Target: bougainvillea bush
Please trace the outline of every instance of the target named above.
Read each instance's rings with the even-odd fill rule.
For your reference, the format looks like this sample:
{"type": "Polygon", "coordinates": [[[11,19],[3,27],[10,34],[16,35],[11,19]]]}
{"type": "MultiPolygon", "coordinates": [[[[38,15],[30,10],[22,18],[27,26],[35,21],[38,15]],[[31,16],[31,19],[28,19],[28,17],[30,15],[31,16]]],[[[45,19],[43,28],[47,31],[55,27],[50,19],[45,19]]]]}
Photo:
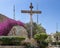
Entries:
{"type": "Polygon", "coordinates": [[[16,25],[23,26],[24,28],[24,23],[23,23],[19,21],[17,21],[9,18],[4,21],[0,23],[0,36],[4,36],[8,35],[8,34],[12,27],[16,25]]]}

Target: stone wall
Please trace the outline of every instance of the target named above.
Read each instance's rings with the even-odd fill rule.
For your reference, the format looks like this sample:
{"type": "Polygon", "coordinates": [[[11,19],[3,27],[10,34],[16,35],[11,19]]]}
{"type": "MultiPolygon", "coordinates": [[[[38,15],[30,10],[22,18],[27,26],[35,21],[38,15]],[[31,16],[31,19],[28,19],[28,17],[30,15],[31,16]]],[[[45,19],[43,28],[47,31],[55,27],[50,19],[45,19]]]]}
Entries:
{"type": "Polygon", "coordinates": [[[25,46],[0,46],[0,48],[25,48],[25,46]]]}

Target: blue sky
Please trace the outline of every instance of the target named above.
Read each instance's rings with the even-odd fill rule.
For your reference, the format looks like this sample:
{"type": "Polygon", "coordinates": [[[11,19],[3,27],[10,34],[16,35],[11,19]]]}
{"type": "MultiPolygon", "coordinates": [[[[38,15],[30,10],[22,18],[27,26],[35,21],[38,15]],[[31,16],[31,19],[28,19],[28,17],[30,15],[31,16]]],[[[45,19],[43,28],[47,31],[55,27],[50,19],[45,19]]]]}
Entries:
{"type": "MultiPolygon", "coordinates": [[[[38,18],[39,22],[39,25],[41,22],[42,25],[46,30],[48,34],[56,32],[56,24],[58,24],[58,31],[60,31],[60,0],[0,0],[0,13],[5,15],[8,16],[8,17],[13,19],[13,6],[15,3],[15,9],[16,13],[15,11],[16,18],[15,16],[16,20],[19,20],[25,23],[30,21],[30,17],[29,19],[30,15],[29,14],[25,14],[21,13],[21,10],[29,10],[29,6],[32,1],[34,8],[33,10],[37,10],[37,3],[38,5],[38,10],[41,10],[42,12],[43,13],[38,15],[39,19],[38,18]]],[[[36,22],[37,22],[37,16],[35,13],[33,16],[33,21],[36,22]]]]}

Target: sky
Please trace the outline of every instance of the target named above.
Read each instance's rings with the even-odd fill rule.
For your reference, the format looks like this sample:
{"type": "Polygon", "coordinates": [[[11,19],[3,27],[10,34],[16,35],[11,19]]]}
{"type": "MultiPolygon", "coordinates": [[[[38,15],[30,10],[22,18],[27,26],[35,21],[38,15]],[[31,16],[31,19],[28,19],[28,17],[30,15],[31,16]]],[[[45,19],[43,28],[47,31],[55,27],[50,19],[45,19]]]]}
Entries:
{"type": "MultiPolygon", "coordinates": [[[[41,23],[44,28],[46,29],[46,31],[48,34],[55,33],[57,29],[58,31],[60,31],[60,0],[0,0],[0,14],[6,15],[8,17],[13,19],[13,7],[15,5],[15,20],[19,20],[19,21],[22,21],[23,23],[28,23],[30,21],[30,15],[28,14],[21,13],[21,10],[30,10],[29,6],[30,6],[30,4],[32,2],[34,8],[33,8],[33,10],[37,10],[37,7],[38,7],[38,10],[40,10],[42,12],[41,14],[38,14],[38,24],[40,24],[41,23]],[[37,5],[39,5],[37,6],[37,5]]],[[[33,21],[37,23],[37,14],[33,14],[33,21]]]]}

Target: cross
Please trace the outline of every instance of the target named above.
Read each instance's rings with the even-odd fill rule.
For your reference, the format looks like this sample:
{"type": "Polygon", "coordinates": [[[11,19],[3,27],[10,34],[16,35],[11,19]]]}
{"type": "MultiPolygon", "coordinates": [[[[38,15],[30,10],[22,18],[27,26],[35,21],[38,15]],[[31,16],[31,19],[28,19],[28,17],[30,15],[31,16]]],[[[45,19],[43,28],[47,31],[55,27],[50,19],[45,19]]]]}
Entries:
{"type": "Polygon", "coordinates": [[[31,31],[31,36],[29,37],[33,38],[32,37],[33,33],[32,35],[33,26],[33,22],[32,15],[35,14],[41,14],[41,11],[35,11],[31,10],[33,9],[32,3],[30,3],[30,10],[21,10],[21,13],[29,13],[30,14],[30,18],[31,28],[30,27],[31,31]]]}

